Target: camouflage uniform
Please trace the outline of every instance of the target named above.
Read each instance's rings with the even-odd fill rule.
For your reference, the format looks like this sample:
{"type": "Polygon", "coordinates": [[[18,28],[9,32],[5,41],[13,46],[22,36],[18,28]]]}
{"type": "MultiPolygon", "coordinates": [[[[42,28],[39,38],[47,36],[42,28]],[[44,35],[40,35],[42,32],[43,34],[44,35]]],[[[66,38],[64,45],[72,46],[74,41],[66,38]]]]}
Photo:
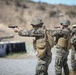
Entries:
{"type": "MultiPolygon", "coordinates": [[[[37,41],[41,39],[44,39],[45,33],[44,32],[45,32],[45,29],[44,28],[42,28],[43,23],[41,19],[38,18],[34,18],[31,23],[31,24],[34,28],[32,30],[29,31],[27,31],[26,32],[22,30],[22,31],[19,31],[19,34],[20,36],[29,36],[29,37],[35,37],[35,39],[33,43],[34,44],[34,48],[36,51],[40,51],[40,50],[42,51],[45,50],[46,52],[45,52],[45,55],[41,57],[40,56],[38,56],[38,63],[36,67],[36,74],[35,75],[48,75],[47,69],[48,70],[48,67],[51,62],[52,58],[51,48],[48,42],[48,41],[44,41],[47,42],[47,45],[44,48],[42,48],[41,49],[37,47],[37,41]],[[40,24],[41,26],[39,26],[40,24]],[[36,26],[37,26],[37,27],[36,26]]],[[[39,54],[38,55],[39,55],[39,54]]]]}
{"type": "Polygon", "coordinates": [[[72,49],[71,58],[71,63],[73,71],[73,75],[76,75],[76,48],[74,49],[72,49]]]}
{"type": "Polygon", "coordinates": [[[75,26],[75,28],[72,29],[72,35],[71,42],[72,46],[71,57],[71,64],[73,71],[73,75],[76,75],[76,26],[75,24],[73,27],[75,26]]]}
{"type": "Polygon", "coordinates": [[[61,75],[62,73],[62,67],[64,70],[65,75],[69,75],[69,70],[67,62],[67,58],[69,51],[68,50],[58,46],[56,46],[56,52],[55,65],[55,71],[56,75],[61,75]]]}
{"type": "MultiPolygon", "coordinates": [[[[69,70],[67,62],[67,57],[69,53],[68,48],[67,50],[68,42],[68,37],[70,34],[70,30],[67,28],[63,28],[62,30],[58,31],[57,31],[52,35],[56,36],[57,38],[56,42],[57,40],[57,43],[55,47],[56,51],[55,64],[55,71],[56,75],[61,75],[62,73],[62,67],[64,69],[64,73],[65,75],[69,75],[69,70]],[[58,36],[59,37],[57,37],[57,36],[58,36]]],[[[67,20],[63,20],[61,23],[61,25],[64,25],[62,26],[66,25],[66,26],[70,24],[71,23],[67,20]]]]}

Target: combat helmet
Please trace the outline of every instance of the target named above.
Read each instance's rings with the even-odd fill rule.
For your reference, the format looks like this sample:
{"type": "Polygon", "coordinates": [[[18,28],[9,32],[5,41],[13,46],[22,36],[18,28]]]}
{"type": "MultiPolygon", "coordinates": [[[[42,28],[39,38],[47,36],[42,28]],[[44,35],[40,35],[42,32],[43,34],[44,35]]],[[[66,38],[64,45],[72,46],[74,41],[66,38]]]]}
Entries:
{"type": "Polygon", "coordinates": [[[36,17],[37,18],[33,18],[31,22],[31,25],[34,26],[42,26],[43,24],[42,20],[40,18],[36,17]]]}
{"type": "Polygon", "coordinates": [[[66,19],[63,19],[60,23],[61,25],[68,26],[70,25],[70,21],[66,19]]]}

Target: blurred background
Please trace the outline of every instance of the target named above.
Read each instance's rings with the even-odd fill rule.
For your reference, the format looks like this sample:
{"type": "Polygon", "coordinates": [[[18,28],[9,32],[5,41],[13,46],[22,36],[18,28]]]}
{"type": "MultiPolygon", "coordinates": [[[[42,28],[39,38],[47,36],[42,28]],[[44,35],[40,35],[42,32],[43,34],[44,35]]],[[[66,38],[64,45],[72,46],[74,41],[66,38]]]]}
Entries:
{"type": "Polygon", "coordinates": [[[66,0],[0,0],[0,41],[4,42],[5,41],[9,42],[11,41],[15,43],[22,41],[20,42],[26,42],[26,49],[29,53],[29,51],[33,52],[30,50],[33,50],[32,43],[34,38],[20,37],[17,32],[17,29],[22,30],[20,29],[30,30],[32,28],[30,24],[30,23],[32,19],[32,18],[36,17],[40,17],[43,21],[45,26],[49,29],[54,29],[54,26],[58,26],[60,25],[60,21],[64,18],[66,18],[70,20],[71,22],[70,28],[73,24],[76,24],[76,0],[68,0],[70,1],[66,0]],[[2,40],[2,37],[8,36],[6,35],[9,35],[13,37],[8,39],[4,38],[2,40]]]}
{"type": "Polygon", "coordinates": [[[71,21],[71,25],[76,23],[76,5],[75,7],[76,3],[76,0],[68,0],[70,1],[66,0],[0,0],[0,23],[1,23],[8,26],[13,25],[14,25],[25,28],[25,29],[29,29],[31,28],[30,24],[30,20],[31,21],[33,17],[39,17],[43,20],[44,24],[47,28],[51,28],[57,25],[59,25],[60,20],[63,18],[67,18],[71,21]]]}

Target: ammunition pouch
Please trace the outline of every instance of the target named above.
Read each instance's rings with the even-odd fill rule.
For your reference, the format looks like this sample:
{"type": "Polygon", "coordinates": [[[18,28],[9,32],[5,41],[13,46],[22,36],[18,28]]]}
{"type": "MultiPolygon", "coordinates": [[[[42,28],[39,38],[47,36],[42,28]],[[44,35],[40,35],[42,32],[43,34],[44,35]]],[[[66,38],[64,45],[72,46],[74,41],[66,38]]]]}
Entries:
{"type": "Polygon", "coordinates": [[[37,48],[36,50],[38,54],[38,57],[41,58],[45,57],[46,53],[46,48],[44,49],[39,49],[37,48]]]}
{"type": "Polygon", "coordinates": [[[40,49],[44,49],[46,46],[46,39],[44,38],[40,38],[42,39],[38,39],[36,42],[36,47],[40,49]]]}
{"type": "Polygon", "coordinates": [[[38,54],[38,57],[41,58],[45,57],[46,53],[47,53],[47,49],[50,48],[49,51],[51,48],[52,46],[53,48],[54,42],[53,38],[47,30],[42,31],[44,32],[44,36],[42,37],[41,35],[38,39],[37,37],[34,42],[33,41],[34,47],[36,50],[38,54]]]}
{"type": "Polygon", "coordinates": [[[41,38],[37,40],[36,41],[36,50],[38,54],[39,59],[40,58],[43,58],[45,56],[46,52],[46,43],[47,45],[46,40],[45,38],[41,38]]]}
{"type": "Polygon", "coordinates": [[[65,48],[68,47],[68,40],[64,38],[59,38],[58,43],[57,44],[61,47],[65,48]]]}

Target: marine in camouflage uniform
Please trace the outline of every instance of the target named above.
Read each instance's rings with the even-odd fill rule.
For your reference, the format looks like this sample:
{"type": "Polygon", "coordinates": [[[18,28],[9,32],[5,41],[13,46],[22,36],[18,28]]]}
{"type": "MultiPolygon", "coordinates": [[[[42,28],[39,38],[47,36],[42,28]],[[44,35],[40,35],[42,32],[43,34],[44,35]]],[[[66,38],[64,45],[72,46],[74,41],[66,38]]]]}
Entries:
{"type": "Polygon", "coordinates": [[[71,57],[71,64],[73,72],[73,75],[76,75],[76,25],[73,25],[72,32],[71,42],[72,46],[71,57]]]}
{"type": "Polygon", "coordinates": [[[67,46],[68,48],[68,42],[69,38],[68,38],[70,34],[70,28],[69,30],[68,25],[70,25],[70,21],[65,19],[63,19],[60,24],[62,25],[62,29],[53,33],[54,34],[52,35],[57,37],[56,40],[57,43],[55,47],[56,51],[55,64],[55,71],[56,75],[62,75],[62,67],[64,71],[64,73],[65,75],[69,75],[69,70],[67,62],[67,57],[69,53],[67,46]]]}
{"type": "MultiPolygon", "coordinates": [[[[48,75],[48,71],[47,73],[48,69],[48,67],[51,62],[52,58],[51,47],[54,45],[50,46],[49,43],[48,39],[46,40],[45,41],[45,42],[44,41],[45,37],[46,36],[47,36],[46,33],[46,31],[49,31],[45,29],[47,28],[43,27],[42,28],[43,23],[41,19],[39,18],[34,18],[31,22],[31,24],[33,28],[33,29],[29,31],[25,31],[23,30],[19,31],[19,35],[22,36],[36,37],[35,38],[35,39],[33,43],[34,47],[34,48],[37,52],[38,56],[38,63],[36,67],[36,74],[34,75],[48,75]],[[42,43],[39,44],[39,41],[45,43],[40,44],[42,43]],[[46,45],[43,47],[42,46],[42,45],[46,45]],[[39,48],[39,46],[42,47],[42,48],[39,48]]],[[[47,37],[46,37],[46,38],[47,38],[47,37]]]]}

